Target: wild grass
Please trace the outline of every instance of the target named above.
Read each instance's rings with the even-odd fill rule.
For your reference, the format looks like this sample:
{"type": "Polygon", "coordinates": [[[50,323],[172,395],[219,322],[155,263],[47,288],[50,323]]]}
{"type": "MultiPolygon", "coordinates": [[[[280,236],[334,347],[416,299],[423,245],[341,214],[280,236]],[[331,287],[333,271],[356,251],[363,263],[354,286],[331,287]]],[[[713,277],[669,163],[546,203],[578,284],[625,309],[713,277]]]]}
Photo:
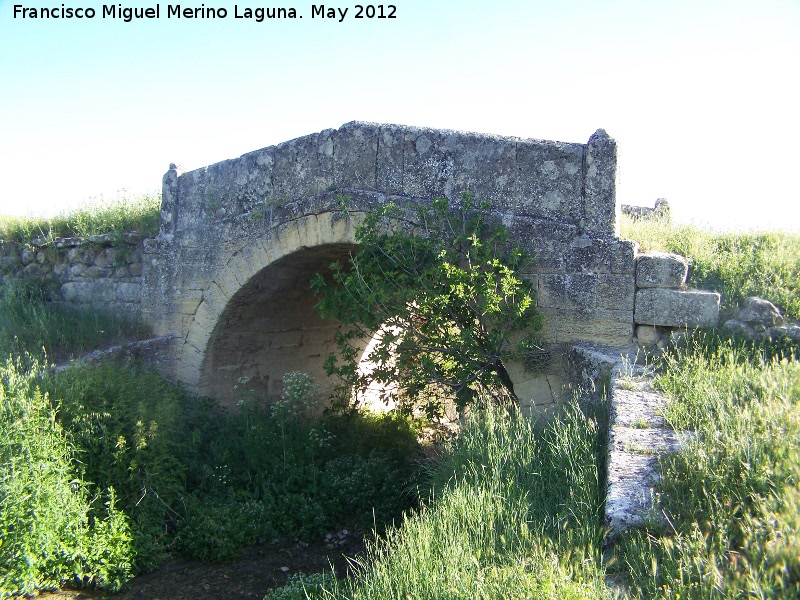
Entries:
{"type": "Polygon", "coordinates": [[[634,532],[624,538],[620,556],[628,568],[636,598],[800,598],[800,363],[787,357],[772,356],[757,344],[733,341],[712,333],[696,333],[686,345],[665,358],[654,384],[670,396],[665,418],[677,429],[694,430],[696,438],[682,452],[662,459],[660,491],[667,525],[634,532]]]}
{"type": "Polygon", "coordinates": [[[778,232],[721,233],[691,225],[674,225],[666,219],[634,219],[622,216],[622,237],[639,242],[642,251],[657,250],[676,253],[689,257],[691,261],[689,284],[694,287],[721,292],[723,309],[730,309],[747,296],[759,296],[769,300],[782,308],[786,316],[795,320],[800,319],[800,235],[778,232]]]}
{"type": "Polygon", "coordinates": [[[151,237],[157,234],[159,222],[160,196],[157,192],[133,196],[122,196],[115,199],[90,202],[73,211],[50,218],[0,216],[0,240],[22,244],[26,244],[37,238],[47,242],[59,237],[70,237],[74,236],[87,237],[99,234],[117,234],[137,232],[144,237],[151,237]]]}
{"type": "Polygon", "coordinates": [[[432,499],[417,513],[406,518],[400,526],[372,544],[365,559],[360,559],[356,576],[327,586],[329,591],[313,597],[362,599],[449,598],[601,598],[609,596],[600,562],[602,492],[600,488],[600,423],[594,413],[572,405],[560,416],[544,425],[500,407],[474,413],[454,443],[450,446],[432,474],[432,499]]]}
{"type": "Polygon", "coordinates": [[[35,354],[42,360],[46,355],[51,360],[62,360],[124,341],[144,338],[148,333],[147,327],[134,318],[94,309],[85,309],[48,301],[51,292],[46,281],[33,279],[21,280],[10,279],[0,285],[0,356],[21,356],[27,353],[35,354]]]}

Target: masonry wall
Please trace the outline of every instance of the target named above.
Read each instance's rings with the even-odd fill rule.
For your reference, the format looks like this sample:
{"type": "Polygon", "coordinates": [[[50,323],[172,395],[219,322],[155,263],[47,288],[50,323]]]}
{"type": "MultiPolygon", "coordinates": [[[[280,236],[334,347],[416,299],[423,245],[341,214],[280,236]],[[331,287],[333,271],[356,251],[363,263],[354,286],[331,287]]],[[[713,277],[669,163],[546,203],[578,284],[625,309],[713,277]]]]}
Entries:
{"type": "Polygon", "coordinates": [[[83,306],[99,306],[105,309],[130,314],[140,314],[142,291],[142,238],[136,234],[127,234],[123,236],[99,235],[88,238],[67,238],[54,240],[38,239],[28,246],[5,242],[0,249],[0,268],[6,278],[34,278],[52,285],[56,299],[83,306]]]}

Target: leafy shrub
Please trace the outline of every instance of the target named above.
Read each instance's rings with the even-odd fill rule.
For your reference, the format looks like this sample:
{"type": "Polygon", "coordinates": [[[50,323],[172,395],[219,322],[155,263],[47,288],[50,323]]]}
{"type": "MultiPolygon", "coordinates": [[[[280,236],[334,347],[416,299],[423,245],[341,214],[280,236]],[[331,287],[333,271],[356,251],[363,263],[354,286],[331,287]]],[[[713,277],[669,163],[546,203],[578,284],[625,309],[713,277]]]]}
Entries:
{"type": "Polygon", "coordinates": [[[60,398],[58,417],[78,450],[85,479],[97,490],[113,487],[117,492],[120,507],[130,516],[136,543],[138,569],[146,568],[158,559],[164,547],[172,542],[174,526],[181,518],[184,496],[208,478],[211,440],[219,433],[222,414],[213,401],[193,397],[179,386],[168,382],[153,370],[134,363],[125,365],[114,360],[73,368],[43,377],[42,385],[54,397],[60,398]]]}
{"type": "Polygon", "coordinates": [[[174,547],[178,552],[204,560],[223,560],[235,557],[242,547],[264,542],[277,536],[271,524],[273,515],[269,513],[269,507],[263,502],[255,500],[243,501],[215,498],[200,498],[190,495],[186,500],[186,519],[180,524],[174,547]]]}
{"type": "Polygon", "coordinates": [[[185,500],[186,520],[180,523],[178,549],[201,558],[221,558],[230,556],[242,545],[275,536],[312,539],[341,526],[358,526],[364,529],[400,518],[404,510],[416,503],[416,497],[408,492],[414,485],[417,451],[416,435],[408,420],[389,415],[372,415],[356,412],[319,415],[316,386],[307,374],[291,373],[286,375],[283,397],[271,406],[247,390],[245,380],[238,385],[244,394],[237,413],[229,416],[211,445],[210,471],[192,497],[185,500]],[[240,516],[254,512],[258,514],[258,524],[251,518],[240,516]]]}
{"type": "Polygon", "coordinates": [[[455,204],[443,199],[403,209],[391,203],[374,208],[355,229],[359,247],[345,265],[333,263],[331,276],[315,275],[310,284],[319,299],[316,308],[323,317],[339,321],[346,326],[336,334],[337,353],[329,355],[325,363],[326,374],[340,377],[346,395],[358,401],[360,392],[376,384],[408,413],[421,408],[431,417],[441,415],[449,402],[464,407],[482,396],[519,403],[506,364],[534,346],[534,333],[541,328],[541,318],[536,307],[534,284],[520,273],[530,265],[533,256],[509,242],[509,229],[491,217],[488,203],[479,203],[466,191],[455,204]],[[369,356],[360,358],[365,345],[369,356]]]}
{"type": "Polygon", "coordinates": [[[38,365],[34,360],[30,369],[24,371],[20,364],[9,360],[0,370],[0,596],[31,593],[39,589],[58,587],[66,582],[78,585],[91,584],[116,591],[131,577],[133,552],[128,518],[115,507],[115,494],[110,490],[105,507],[97,507],[97,498],[90,500],[88,488],[75,468],[76,450],[56,418],[49,397],[37,388],[38,365]]]}

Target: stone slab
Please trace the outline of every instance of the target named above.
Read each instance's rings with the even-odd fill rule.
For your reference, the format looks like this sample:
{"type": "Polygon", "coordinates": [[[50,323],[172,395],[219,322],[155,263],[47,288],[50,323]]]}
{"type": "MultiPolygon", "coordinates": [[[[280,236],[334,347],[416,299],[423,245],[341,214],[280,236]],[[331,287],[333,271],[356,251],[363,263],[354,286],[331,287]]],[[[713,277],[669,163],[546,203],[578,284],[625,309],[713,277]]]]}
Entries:
{"type": "Polygon", "coordinates": [[[634,317],[635,323],[645,325],[672,327],[714,327],[718,325],[719,319],[720,293],[694,290],[683,290],[650,288],[637,290],[634,317]]]}

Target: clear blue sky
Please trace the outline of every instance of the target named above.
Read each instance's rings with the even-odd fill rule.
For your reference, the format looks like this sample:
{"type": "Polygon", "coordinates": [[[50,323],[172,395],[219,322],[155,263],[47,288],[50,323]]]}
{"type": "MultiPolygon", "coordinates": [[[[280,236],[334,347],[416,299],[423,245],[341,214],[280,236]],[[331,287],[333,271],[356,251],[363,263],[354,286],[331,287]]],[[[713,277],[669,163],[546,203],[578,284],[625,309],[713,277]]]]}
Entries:
{"type": "MultiPolygon", "coordinates": [[[[99,13],[93,20],[13,19],[14,3],[27,8],[60,8],[60,0],[0,0],[0,213],[54,213],[95,196],[157,189],[170,161],[191,169],[353,120],[368,120],[584,143],[597,128],[605,128],[620,144],[622,202],[651,205],[659,197],[668,197],[680,217],[727,227],[781,227],[800,231],[800,101],[800,2],[796,0],[673,0],[449,1],[395,0],[396,20],[354,20],[355,3],[324,4],[328,7],[350,7],[345,21],[311,19],[311,2],[189,2],[181,7],[227,7],[230,13],[225,20],[166,19],[167,2],[161,2],[161,19],[128,22],[100,18],[102,3],[63,0],[66,7],[95,7],[99,13]],[[240,7],[295,7],[302,20],[234,20],[234,3],[240,7]]],[[[148,0],[122,6],[155,7],[159,2],[148,0]]]]}

